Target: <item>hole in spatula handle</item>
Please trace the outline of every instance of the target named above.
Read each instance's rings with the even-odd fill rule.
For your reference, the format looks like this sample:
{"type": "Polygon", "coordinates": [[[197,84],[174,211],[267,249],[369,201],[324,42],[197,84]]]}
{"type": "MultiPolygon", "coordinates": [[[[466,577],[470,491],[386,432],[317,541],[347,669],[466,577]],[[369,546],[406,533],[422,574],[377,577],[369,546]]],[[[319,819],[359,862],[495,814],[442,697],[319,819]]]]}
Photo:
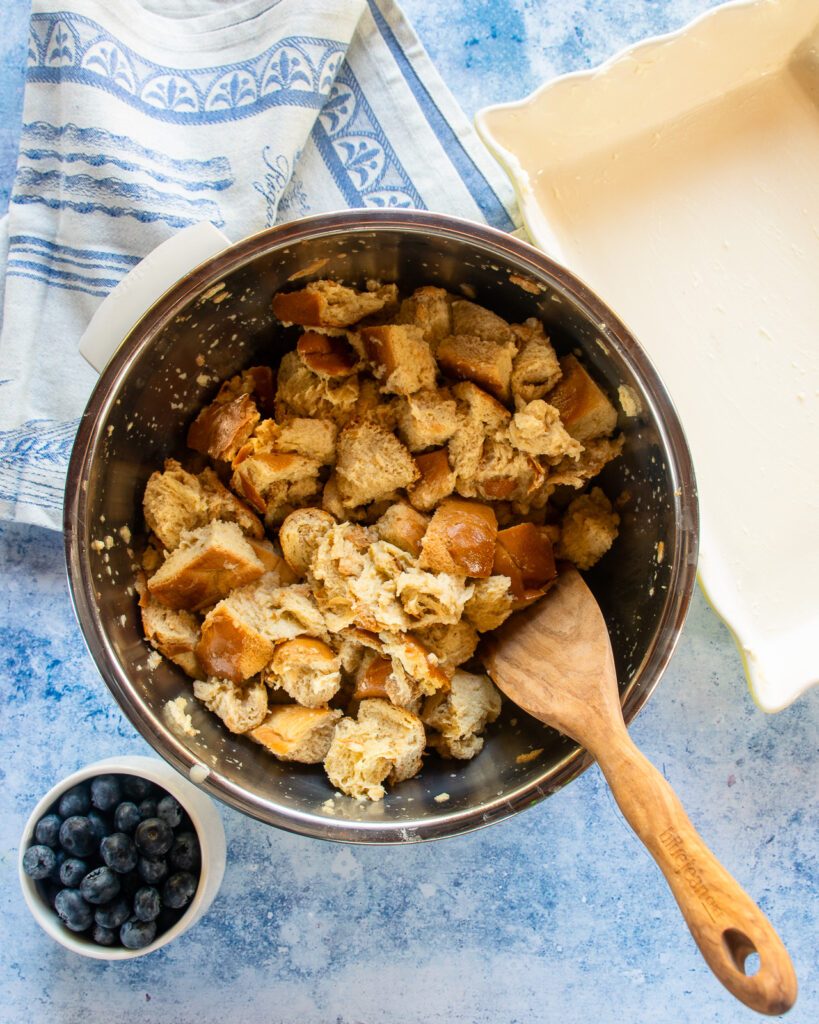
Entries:
{"type": "Polygon", "coordinates": [[[731,928],[724,931],[721,937],[737,969],[747,976],[754,976],[760,968],[760,958],[758,952],[752,941],[744,934],[738,930],[731,928]]]}

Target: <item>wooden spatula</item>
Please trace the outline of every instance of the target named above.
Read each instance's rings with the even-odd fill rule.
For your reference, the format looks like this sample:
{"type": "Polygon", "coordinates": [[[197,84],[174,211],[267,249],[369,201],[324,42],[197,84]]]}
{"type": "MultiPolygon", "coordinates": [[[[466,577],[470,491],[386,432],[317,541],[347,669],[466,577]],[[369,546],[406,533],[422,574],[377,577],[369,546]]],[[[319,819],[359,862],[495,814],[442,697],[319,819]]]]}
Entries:
{"type": "Polygon", "coordinates": [[[715,858],[695,830],[669,784],[632,743],[623,719],[610,638],[597,602],[575,568],[563,571],[552,591],[537,604],[513,616],[485,642],[483,657],[488,673],[502,691],[528,713],[576,740],[596,758],[625,818],[662,870],[696,943],[715,975],[735,997],[757,1012],[774,1015],[787,1011],[797,999],[797,979],[788,953],[765,915],[715,858]],[[750,977],[743,971],[747,957],[755,953],[759,956],[759,969],[750,977]]]}

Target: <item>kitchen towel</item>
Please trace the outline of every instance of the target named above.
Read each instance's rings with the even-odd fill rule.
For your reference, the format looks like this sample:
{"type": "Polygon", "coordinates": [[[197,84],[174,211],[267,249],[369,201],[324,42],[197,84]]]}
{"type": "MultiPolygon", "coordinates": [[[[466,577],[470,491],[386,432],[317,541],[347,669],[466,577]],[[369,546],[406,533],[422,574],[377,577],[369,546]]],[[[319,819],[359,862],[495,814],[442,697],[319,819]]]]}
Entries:
{"type": "Polygon", "coordinates": [[[80,336],[100,301],[143,256],[180,227],[208,219],[235,240],[277,222],[345,207],[407,207],[437,210],[513,231],[518,225],[511,189],[440,79],[398,6],[390,0],[277,0],[33,0],[19,159],[7,216],[0,223],[0,517],[60,529],[65,472],[78,421],[96,377],[77,352],[80,336]]]}

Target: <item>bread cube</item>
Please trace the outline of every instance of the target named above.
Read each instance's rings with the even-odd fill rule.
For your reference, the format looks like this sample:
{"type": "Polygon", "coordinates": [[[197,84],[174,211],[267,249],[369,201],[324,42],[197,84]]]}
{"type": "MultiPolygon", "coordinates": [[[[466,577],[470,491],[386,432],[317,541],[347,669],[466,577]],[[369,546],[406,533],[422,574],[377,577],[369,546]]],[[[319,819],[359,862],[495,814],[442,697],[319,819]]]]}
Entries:
{"type": "Polygon", "coordinates": [[[559,381],[562,373],[557,356],[548,338],[540,321],[532,318],[519,325],[511,325],[519,353],[514,357],[511,378],[511,389],[516,407],[520,408],[535,400],[542,399],[559,381]]]}
{"type": "Polygon", "coordinates": [[[540,487],[545,478],[545,470],[538,460],[518,450],[505,439],[497,440],[490,439],[485,442],[480,461],[470,484],[465,485],[459,476],[457,486],[459,492],[493,501],[525,501],[540,487]]]}
{"type": "Polygon", "coordinates": [[[426,699],[421,716],[423,722],[439,734],[430,736],[430,743],[444,758],[471,759],[483,748],[484,741],[481,735],[487,724],[495,721],[501,713],[501,696],[488,677],[456,670],[452,678],[450,688],[447,692],[434,695],[426,699]]]}
{"type": "Polygon", "coordinates": [[[574,355],[567,355],[560,360],[562,375],[560,382],[547,395],[547,402],[557,408],[567,432],[578,441],[583,442],[611,434],[617,423],[617,413],[613,405],[574,355]]]}
{"type": "Polygon", "coordinates": [[[254,679],[244,684],[237,684],[225,679],[210,678],[205,681],[199,680],[194,681],[193,690],[195,697],[203,702],[208,709],[217,715],[231,732],[239,734],[246,733],[260,725],[268,713],[268,701],[267,688],[260,680],[254,679]]]}
{"type": "Polygon", "coordinates": [[[353,700],[359,701],[375,698],[389,700],[385,683],[393,672],[393,664],[390,659],[382,656],[373,651],[367,651],[355,672],[355,685],[352,696],[353,700]]]}
{"type": "Polygon", "coordinates": [[[402,302],[396,321],[400,324],[413,324],[421,329],[425,339],[435,352],[438,341],[452,333],[451,305],[452,297],[443,289],[432,286],[425,286],[415,290],[412,296],[402,302]]]}
{"type": "MultiPolygon", "coordinates": [[[[417,638],[437,659],[442,669],[451,670],[469,660],[474,654],[479,641],[478,633],[470,623],[462,618],[459,622],[452,624],[435,624],[416,629],[412,632],[417,638]]],[[[472,586],[472,595],[475,591],[477,583],[472,586]]]]}
{"type": "Polygon", "coordinates": [[[384,781],[394,784],[417,774],[422,764],[422,756],[426,741],[423,725],[417,716],[384,700],[370,699],[361,702],[356,720],[344,717],[337,725],[323,765],[332,784],[346,794],[359,799],[382,800],[385,794],[384,781]]]}
{"type": "Polygon", "coordinates": [[[404,445],[393,434],[367,420],[350,423],[341,432],[337,447],[336,477],[339,496],[344,508],[352,508],[385,498],[400,488],[406,488],[418,478],[419,473],[414,461],[404,445]]]}
{"type": "Polygon", "coordinates": [[[473,302],[457,298],[451,304],[452,334],[475,336],[503,347],[514,347],[514,336],[509,324],[502,318],[493,312],[473,302]]]}
{"type": "Polygon", "coordinates": [[[281,521],[295,507],[317,496],[321,488],[319,477],[320,463],[316,460],[292,453],[259,452],[235,462],[231,485],[254,509],[264,514],[266,523],[273,525],[281,521]]]}
{"type": "Polygon", "coordinates": [[[438,365],[443,373],[458,380],[466,380],[475,383],[501,401],[508,401],[511,396],[510,383],[513,357],[516,350],[513,343],[499,345],[494,341],[474,335],[457,334],[449,336],[440,342],[436,354],[438,365]]]}
{"type": "Polygon", "coordinates": [[[408,498],[413,507],[421,511],[431,511],[454,491],[457,477],[450,466],[447,448],[443,448],[416,456],[416,464],[420,474],[420,479],[408,489],[408,498]]]}
{"type": "Polygon", "coordinates": [[[480,503],[455,499],[446,499],[437,509],[430,523],[423,540],[419,566],[437,572],[459,574],[480,578],[491,576],[498,522],[491,507],[480,503]]]}
{"type": "Polygon", "coordinates": [[[514,609],[514,598],[510,589],[511,583],[510,577],[503,575],[493,575],[484,579],[476,580],[473,586],[473,594],[466,603],[464,610],[465,619],[479,632],[486,632],[497,628],[507,619],[514,609]]]}
{"type": "Polygon", "coordinates": [[[282,761],[309,764],[317,764],[323,761],[329,749],[336,724],[342,715],[342,711],[326,708],[309,708],[291,704],[274,706],[260,724],[248,732],[249,737],[263,746],[282,761]]]}
{"type": "Polygon", "coordinates": [[[585,442],[583,451],[577,459],[567,455],[549,472],[542,489],[546,500],[559,487],[581,488],[590,480],[599,474],[606,464],[620,455],[624,444],[624,435],[613,438],[600,438],[585,442]]]}
{"type": "Polygon", "coordinates": [[[554,555],[548,532],[528,521],[498,532],[493,569],[493,575],[509,577],[511,591],[517,602],[528,602],[544,594],[557,577],[554,555]]]}
{"type": "Polygon", "coordinates": [[[240,587],[261,577],[264,571],[264,566],[236,524],[216,521],[195,530],[183,532],[179,545],[146,584],[150,593],[160,604],[170,608],[194,611],[213,605],[236,587],[240,587]]]}
{"type": "Polygon", "coordinates": [[[347,327],[397,301],[397,287],[393,284],[383,285],[372,290],[362,292],[330,280],[321,280],[307,284],[305,288],[297,291],[277,293],[273,298],[272,306],[274,314],[286,325],[297,324],[304,327],[323,328],[342,328],[347,327]]]}
{"type": "Polygon", "coordinates": [[[384,540],[404,550],[417,557],[421,549],[421,543],[429,522],[428,518],[403,502],[395,502],[387,510],[374,524],[376,532],[384,540]]]}
{"type": "Polygon", "coordinates": [[[361,328],[360,335],[368,358],[373,367],[374,376],[379,380],[381,390],[386,393],[409,395],[422,389],[435,387],[437,367],[429,345],[424,339],[422,330],[412,325],[384,325],[361,328]]]}
{"type": "Polygon", "coordinates": [[[447,388],[437,389],[423,389],[409,396],[400,405],[397,420],[399,436],[411,452],[418,452],[445,444],[454,433],[459,423],[456,403],[451,391],[447,388]]]}
{"type": "Polygon", "coordinates": [[[580,495],[570,503],[564,515],[561,526],[561,536],[558,548],[559,556],[572,562],[581,570],[590,569],[609,550],[617,536],[620,517],[613,509],[610,501],[599,487],[594,487],[589,494],[580,495]]]}
{"type": "Polygon", "coordinates": [[[532,456],[543,456],[551,464],[557,464],[562,458],[569,456],[576,459],[583,450],[583,445],[566,431],[557,408],[541,400],[535,400],[520,407],[513,417],[508,429],[508,437],[514,447],[532,456]]]}
{"type": "Polygon", "coordinates": [[[187,611],[167,608],[151,597],[147,590],[141,588],[140,611],[144,634],[149,643],[165,657],[180,667],[192,678],[204,678],[204,674],[195,654],[195,648],[200,638],[200,624],[196,616],[187,611]]]}
{"type": "Polygon", "coordinates": [[[277,645],[264,675],[264,681],[269,685],[277,686],[304,707],[315,708],[327,704],[338,691],[341,685],[340,660],[333,650],[323,641],[304,636],[300,636],[277,645]]]}
{"type": "Polygon", "coordinates": [[[286,517],[279,530],[279,540],[285,560],[296,575],[303,578],[307,573],[320,540],[335,524],[334,518],[328,513],[320,509],[312,508],[296,509],[286,517]]]}
{"type": "Polygon", "coordinates": [[[228,401],[216,401],[202,409],[188,430],[187,443],[190,448],[217,460],[231,461],[252,432],[260,418],[260,414],[253,400],[245,393],[228,401]]]}
{"type": "Polygon", "coordinates": [[[359,382],[356,374],[341,378],[331,378],[319,376],[303,364],[297,352],[291,351],[282,356],[278,371],[275,410],[277,419],[282,422],[291,417],[330,419],[339,425],[345,422],[352,414],[359,396],[359,382]]]}

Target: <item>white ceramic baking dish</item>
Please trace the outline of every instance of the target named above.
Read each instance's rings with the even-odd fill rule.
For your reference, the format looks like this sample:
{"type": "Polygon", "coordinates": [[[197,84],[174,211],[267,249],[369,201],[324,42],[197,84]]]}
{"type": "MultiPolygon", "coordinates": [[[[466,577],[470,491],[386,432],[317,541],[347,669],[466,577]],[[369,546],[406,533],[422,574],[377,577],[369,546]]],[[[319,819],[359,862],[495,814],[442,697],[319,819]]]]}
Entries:
{"type": "Polygon", "coordinates": [[[595,69],[550,81],[521,102],[486,108],[477,115],[477,128],[515,183],[528,231],[539,246],[586,281],[627,322],[652,357],[679,410],[693,453],[698,479],[702,521],[699,575],[705,592],[736,638],[755,700],[767,712],[784,708],[819,678],[819,323],[819,3],[815,0],[741,0],[712,10],[678,33],[646,40],[595,69]]]}

